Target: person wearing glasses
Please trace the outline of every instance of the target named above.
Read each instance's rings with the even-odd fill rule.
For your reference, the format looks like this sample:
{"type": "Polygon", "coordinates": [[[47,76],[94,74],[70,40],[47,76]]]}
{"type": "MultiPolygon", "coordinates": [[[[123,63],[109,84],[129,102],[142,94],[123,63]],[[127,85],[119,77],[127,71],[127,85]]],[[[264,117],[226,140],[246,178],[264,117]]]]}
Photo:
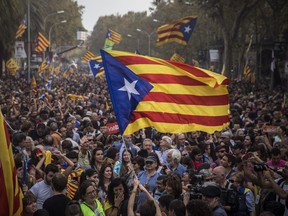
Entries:
{"type": "Polygon", "coordinates": [[[86,180],[81,184],[79,189],[82,202],[80,205],[83,216],[105,216],[105,214],[101,203],[97,198],[97,191],[93,184],[93,182],[89,180],[86,180]]]}
{"type": "MultiPolygon", "coordinates": [[[[157,179],[161,174],[158,172],[157,172],[159,165],[159,160],[158,156],[154,153],[150,153],[146,160],[145,161],[145,170],[141,172],[138,174],[138,178],[140,182],[147,190],[151,195],[155,189],[157,185],[157,179]]],[[[140,206],[147,198],[147,197],[144,193],[140,193],[139,196],[137,206],[138,211],[140,207],[140,206]]]]}

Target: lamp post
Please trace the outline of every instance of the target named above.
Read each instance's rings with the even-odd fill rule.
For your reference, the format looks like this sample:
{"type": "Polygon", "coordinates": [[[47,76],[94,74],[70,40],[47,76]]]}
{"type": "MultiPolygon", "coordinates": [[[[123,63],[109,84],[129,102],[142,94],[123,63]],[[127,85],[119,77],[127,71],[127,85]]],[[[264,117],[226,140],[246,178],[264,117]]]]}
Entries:
{"type": "Polygon", "coordinates": [[[60,11],[56,11],[49,14],[44,18],[44,28],[46,31],[46,22],[48,18],[49,17],[54,15],[61,14],[65,12],[64,10],[58,10],[60,11]]]}
{"type": "Polygon", "coordinates": [[[152,36],[154,32],[153,30],[150,34],[145,31],[142,30],[138,28],[136,29],[138,32],[142,32],[147,35],[148,39],[148,56],[150,56],[151,52],[151,36],[152,36]]]}
{"type": "Polygon", "coordinates": [[[61,22],[55,23],[50,27],[49,32],[49,42],[50,44],[49,49],[49,53],[51,50],[51,45],[52,47],[51,38],[51,34],[53,27],[60,24],[65,23],[68,21],[66,20],[62,20],[61,22]]]}
{"type": "MultiPolygon", "coordinates": [[[[139,51],[139,38],[137,38],[137,51],[139,51]]],[[[132,36],[134,35],[128,34],[126,35],[131,38],[136,38],[132,36]]]]}

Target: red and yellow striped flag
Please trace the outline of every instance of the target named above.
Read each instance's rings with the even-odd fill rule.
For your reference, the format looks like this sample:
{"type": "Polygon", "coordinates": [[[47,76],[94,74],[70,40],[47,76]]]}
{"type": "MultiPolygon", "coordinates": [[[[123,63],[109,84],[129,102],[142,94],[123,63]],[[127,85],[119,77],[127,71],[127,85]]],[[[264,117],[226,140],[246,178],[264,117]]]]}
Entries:
{"type": "Polygon", "coordinates": [[[116,114],[119,127],[122,134],[131,134],[142,128],[153,126],[157,131],[165,133],[179,133],[199,130],[209,133],[222,130],[229,125],[229,100],[227,87],[229,80],[222,75],[189,65],[130,53],[110,50],[108,51],[101,50],[102,59],[104,64],[105,73],[113,105],[114,110],[116,114]]]}
{"type": "Polygon", "coordinates": [[[36,42],[35,51],[39,53],[39,52],[43,52],[44,51],[49,47],[50,43],[45,37],[44,35],[39,32],[38,33],[38,37],[37,35],[36,42]]]}
{"type": "Polygon", "coordinates": [[[16,173],[16,169],[14,161],[12,150],[12,144],[10,143],[10,139],[8,131],[1,110],[0,111],[0,216],[18,216],[22,214],[23,207],[22,206],[22,193],[18,184],[18,179],[16,173]]]}
{"type": "Polygon", "coordinates": [[[110,29],[107,31],[106,38],[107,39],[108,39],[114,43],[115,44],[119,44],[121,42],[122,38],[121,34],[118,33],[110,29]]]}
{"type": "Polygon", "coordinates": [[[157,44],[158,46],[162,45],[166,43],[175,42],[183,45],[187,45],[191,36],[197,20],[197,17],[193,16],[190,16],[183,18],[174,22],[160,26],[157,30],[158,37],[157,40],[157,44]]]}
{"type": "Polygon", "coordinates": [[[16,39],[20,38],[20,36],[21,38],[24,33],[27,27],[26,25],[22,23],[23,24],[19,24],[21,25],[19,26],[17,31],[16,34],[16,39]]]}
{"type": "Polygon", "coordinates": [[[185,62],[185,58],[180,55],[176,53],[174,53],[171,58],[170,60],[172,61],[184,63],[185,62]]]}
{"type": "Polygon", "coordinates": [[[88,62],[90,59],[95,58],[96,58],[96,54],[95,56],[92,52],[89,51],[88,50],[82,58],[83,61],[88,62]]]}

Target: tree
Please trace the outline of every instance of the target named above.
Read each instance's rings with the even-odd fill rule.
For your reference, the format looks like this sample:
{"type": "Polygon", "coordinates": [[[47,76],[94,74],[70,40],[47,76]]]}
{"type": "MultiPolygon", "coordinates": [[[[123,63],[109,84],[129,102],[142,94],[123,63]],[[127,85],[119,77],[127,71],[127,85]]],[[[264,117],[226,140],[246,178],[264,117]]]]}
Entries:
{"type": "Polygon", "coordinates": [[[205,11],[212,20],[215,20],[218,25],[221,29],[224,42],[224,57],[225,71],[225,75],[230,78],[231,76],[231,72],[233,61],[233,51],[234,41],[236,41],[239,30],[243,21],[251,11],[258,3],[264,0],[244,0],[240,1],[228,0],[230,1],[224,0],[209,0],[205,1],[199,0],[194,0],[204,12],[205,11]]]}

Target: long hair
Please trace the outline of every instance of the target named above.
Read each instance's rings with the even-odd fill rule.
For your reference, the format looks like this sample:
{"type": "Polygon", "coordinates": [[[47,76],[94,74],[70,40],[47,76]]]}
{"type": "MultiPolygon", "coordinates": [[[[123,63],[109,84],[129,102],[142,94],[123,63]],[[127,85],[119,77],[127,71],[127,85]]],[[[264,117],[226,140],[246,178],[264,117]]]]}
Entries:
{"type": "Polygon", "coordinates": [[[99,181],[98,188],[104,190],[102,191],[107,191],[105,190],[104,181],[104,173],[107,167],[110,167],[112,172],[111,181],[113,180],[113,168],[111,164],[104,163],[106,164],[103,164],[99,173],[99,181]]]}
{"type": "Polygon", "coordinates": [[[122,153],[122,160],[120,170],[120,176],[121,176],[129,171],[127,165],[126,161],[123,159],[123,156],[125,152],[128,152],[130,155],[130,162],[132,162],[133,156],[132,152],[130,151],[132,150],[124,150],[122,153]]]}
{"type": "Polygon", "coordinates": [[[86,195],[86,191],[88,187],[92,186],[94,187],[93,183],[91,182],[93,181],[87,180],[86,180],[80,185],[79,190],[79,195],[82,200],[84,200],[84,196],[86,195]]]}
{"type": "Polygon", "coordinates": [[[124,200],[128,200],[129,198],[129,191],[127,185],[123,179],[119,178],[116,178],[112,180],[108,187],[107,198],[109,203],[114,206],[115,203],[114,202],[115,194],[113,190],[114,190],[114,188],[119,186],[122,185],[124,189],[124,200]]]}
{"type": "Polygon", "coordinates": [[[104,151],[103,148],[99,147],[98,147],[94,149],[93,148],[92,155],[90,161],[90,163],[91,167],[97,166],[95,164],[95,155],[97,151],[101,150],[103,153],[104,155],[104,151]]]}

